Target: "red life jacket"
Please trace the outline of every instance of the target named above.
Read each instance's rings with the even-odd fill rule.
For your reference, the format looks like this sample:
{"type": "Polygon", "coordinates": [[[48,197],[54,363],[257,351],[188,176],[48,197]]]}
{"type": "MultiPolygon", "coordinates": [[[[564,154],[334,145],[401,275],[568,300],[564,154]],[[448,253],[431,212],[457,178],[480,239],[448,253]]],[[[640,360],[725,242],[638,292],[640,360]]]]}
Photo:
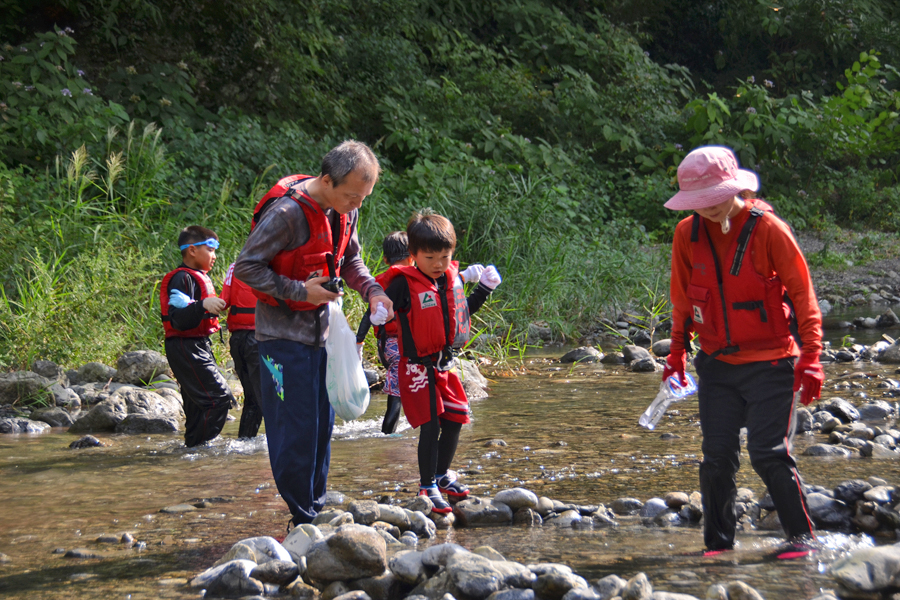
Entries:
{"type": "Polygon", "coordinates": [[[756,272],[750,259],[756,224],[763,218],[776,218],[770,205],[755,199],[751,204],[750,213],[740,233],[732,242],[725,258],[727,271],[723,271],[710,240],[705,221],[695,212],[692,228],[693,269],[686,294],[692,305],[692,315],[685,330],[690,332],[690,325],[699,336],[702,349],[709,354],[730,354],[743,349],[765,349],[785,347],[790,344],[792,308],[784,286],[777,275],[766,279],[756,272]]]}
{"type": "MultiPolygon", "coordinates": [[[[275,273],[293,280],[305,281],[311,278],[328,275],[326,256],[331,254],[335,257],[336,271],[335,276],[339,275],[344,253],[350,238],[351,221],[347,215],[340,215],[339,231],[333,233],[328,217],[316,201],[293,186],[302,181],[313,177],[305,175],[291,175],[280,180],[259,202],[254,210],[251,231],[255,226],[272,201],[287,195],[300,205],[308,223],[310,235],[309,240],[301,246],[291,250],[284,250],[275,255],[269,265],[275,273]]],[[[254,289],[251,291],[260,301],[273,306],[282,306],[294,311],[315,309],[320,305],[277,298],[254,289]]]]}
{"type": "MultiPolygon", "coordinates": [[[[398,324],[396,319],[393,319],[382,326],[373,326],[373,331],[376,339],[381,340],[382,336],[398,338],[398,324]]],[[[400,266],[391,266],[388,270],[375,277],[376,282],[386,290],[389,283],[394,277],[400,273],[400,266]]]]}
{"type": "Polygon", "coordinates": [[[180,271],[188,273],[195,281],[201,291],[200,302],[209,297],[216,296],[214,285],[208,275],[200,271],[185,267],[180,267],[164,276],[160,286],[160,305],[165,337],[207,337],[220,329],[218,318],[215,314],[206,313],[198,326],[191,329],[182,331],[173,327],[169,315],[169,296],[168,285],[173,276],[180,271]]]}
{"type": "Polygon", "coordinates": [[[255,310],[257,299],[251,288],[233,275],[234,263],[228,269],[222,290],[221,297],[229,307],[227,326],[229,331],[246,330],[255,330],[255,310]]]}
{"type": "MultiPolygon", "coordinates": [[[[398,343],[401,354],[411,359],[431,357],[440,352],[453,348],[462,348],[470,338],[470,320],[463,282],[458,273],[458,262],[454,261],[446,272],[447,288],[441,293],[434,281],[412,266],[396,267],[397,274],[405,275],[409,286],[410,296],[410,309],[396,315],[400,326],[408,335],[398,335],[398,343]],[[414,348],[404,348],[404,336],[413,342],[414,348]]],[[[390,279],[386,278],[388,284],[390,279]]]]}

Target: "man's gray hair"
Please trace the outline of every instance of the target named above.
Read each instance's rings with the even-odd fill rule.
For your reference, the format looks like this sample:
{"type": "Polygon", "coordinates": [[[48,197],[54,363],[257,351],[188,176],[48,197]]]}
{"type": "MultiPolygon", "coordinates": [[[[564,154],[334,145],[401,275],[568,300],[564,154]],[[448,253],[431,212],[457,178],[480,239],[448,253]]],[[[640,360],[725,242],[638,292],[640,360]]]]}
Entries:
{"type": "Polygon", "coordinates": [[[371,149],[364,143],[354,140],[346,140],[332,149],[323,157],[320,176],[329,175],[335,187],[339,186],[351,172],[356,171],[360,174],[365,182],[377,181],[381,171],[380,165],[377,158],[371,149]]]}

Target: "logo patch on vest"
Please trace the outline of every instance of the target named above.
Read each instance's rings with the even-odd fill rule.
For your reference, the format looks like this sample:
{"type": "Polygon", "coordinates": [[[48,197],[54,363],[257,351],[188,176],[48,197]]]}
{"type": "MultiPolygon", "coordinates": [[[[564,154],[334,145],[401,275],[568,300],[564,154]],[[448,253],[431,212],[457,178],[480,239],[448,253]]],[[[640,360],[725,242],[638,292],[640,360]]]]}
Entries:
{"type": "Polygon", "coordinates": [[[319,270],[318,270],[311,272],[307,279],[307,281],[314,278],[321,277],[323,276],[323,272],[319,270]]]}
{"type": "Polygon", "coordinates": [[[421,308],[424,309],[428,308],[437,307],[436,293],[429,291],[418,293],[421,308]]]}
{"type": "Polygon", "coordinates": [[[694,322],[698,323],[703,324],[704,322],[702,311],[700,307],[696,305],[693,305],[693,318],[694,322]]]}

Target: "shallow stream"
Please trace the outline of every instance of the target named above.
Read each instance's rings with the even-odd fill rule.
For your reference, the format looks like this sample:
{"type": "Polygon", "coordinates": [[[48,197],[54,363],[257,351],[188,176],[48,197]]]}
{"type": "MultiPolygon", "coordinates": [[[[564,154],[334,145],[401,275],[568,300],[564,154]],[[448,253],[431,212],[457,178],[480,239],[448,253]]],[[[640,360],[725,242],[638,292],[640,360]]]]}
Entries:
{"type": "MultiPolygon", "coordinates": [[[[236,540],[257,535],[283,536],[289,513],[274,488],[263,436],[250,441],[236,441],[237,420],[211,446],[196,450],[183,449],[180,435],[98,436],[112,446],[71,451],[67,445],[77,437],[58,430],[40,436],[0,436],[0,552],[9,558],[0,564],[0,595],[12,599],[64,598],[83,599],[198,598],[198,593],[183,585],[187,578],[212,565],[236,540]],[[182,514],[160,513],[163,507],[206,499],[206,508],[182,514]],[[130,532],[139,544],[97,543],[99,535],[130,532]],[[65,558],[61,551],[84,547],[103,556],[89,559],[65,558]]],[[[492,495],[502,488],[521,486],[551,498],[585,504],[608,503],[623,495],[646,500],[673,491],[697,490],[700,443],[696,398],[675,406],[652,433],[637,426],[638,417],[656,393],[659,375],[634,374],[608,366],[569,367],[537,357],[529,360],[529,374],[493,379],[490,398],[473,402],[474,422],[464,428],[455,466],[476,495],[492,495]],[[502,439],[508,445],[485,447],[487,440],[502,439]],[[663,433],[676,433],[679,438],[661,439],[663,433]]],[[[831,549],[813,560],[774,564],[761,561],[761,554],[780,540],[773,532],[739,532],[739,551],[718,560],[680,556],[703,547],[700,527],[645,528],[638,518],[619,518],[619,528],[590,530],[509,527],[440,531],[434,543],[453,541],[470,549],[486,543],[516,562],[565,562],[589,580],[612,573],[628,578],[643,570],[657,589],[703,596],[710,584],[742,578],[769,598],[809,599],[833,585],[823,570],[836,555],[873,541],[865,536],[828,535],[823,539],[831,549]]],[[[405,499],[413,495],[417,485],[416,434],[408,428],[388,438],[378,433],[386,396],[377,394],[362,421],[337,427],[328,487],[352,498],[405,499]]],[[[875,475],[899,484],[897,463],[869,459],[837,460],[799,456],[800,470],[807,482],[830,487],[844,480],[875,475]]],[[[738,483],[763,496],[764,488],[745,456],[738,483]]],[[[894,367],[827,365],[830,380],[854,368],[893,377],[894,367]]],[[[796,441],[797,455],[824,436],[799,436],[796,441]]]]}

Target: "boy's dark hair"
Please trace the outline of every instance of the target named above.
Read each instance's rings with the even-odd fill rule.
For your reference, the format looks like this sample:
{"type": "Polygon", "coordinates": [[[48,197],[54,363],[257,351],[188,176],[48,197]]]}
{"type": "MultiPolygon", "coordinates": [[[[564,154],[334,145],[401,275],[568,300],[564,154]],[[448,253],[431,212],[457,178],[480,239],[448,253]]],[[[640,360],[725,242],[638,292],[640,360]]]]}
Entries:
{"type": "Polygon", "coordinates": [[[381,171],[380,165],[377,158],[371,149],[364,143],[353,140],[346,140],[333,148],[323,157],[320,172],[320,176],[329,175],[334,187],[338,187],[351,172],[358,171],[364,182],[377,181],[381,171]]]}
{"type": "MultiPolygon", "coordinates": [[[[217,240],[219,239],[217,235],[213,230],[197,225],[185,227],[179,234],[177,244],[179,247],[186,244],[193,244],[207,240],[211,238],[217,240]]],[[[188,249],[181,250],[182,256],[184,256],[188,249]]]]}
{"type": "Polygon", "coordinates": [[[415,254],[420,251],[437,252],[443,250],[454,250],[456,245],[456,235],[452,224],[448,219],[429,210],[425,210],[413,214],[407,225],[408,245],[410,254],[415,254]]]}
{"type": "Polygon", "coordinates": [[[388,264],[392,265],[409,257],[408,237],[406,231],[395,231],[384,238],[382,246],[384,257],[388,264]]]}

